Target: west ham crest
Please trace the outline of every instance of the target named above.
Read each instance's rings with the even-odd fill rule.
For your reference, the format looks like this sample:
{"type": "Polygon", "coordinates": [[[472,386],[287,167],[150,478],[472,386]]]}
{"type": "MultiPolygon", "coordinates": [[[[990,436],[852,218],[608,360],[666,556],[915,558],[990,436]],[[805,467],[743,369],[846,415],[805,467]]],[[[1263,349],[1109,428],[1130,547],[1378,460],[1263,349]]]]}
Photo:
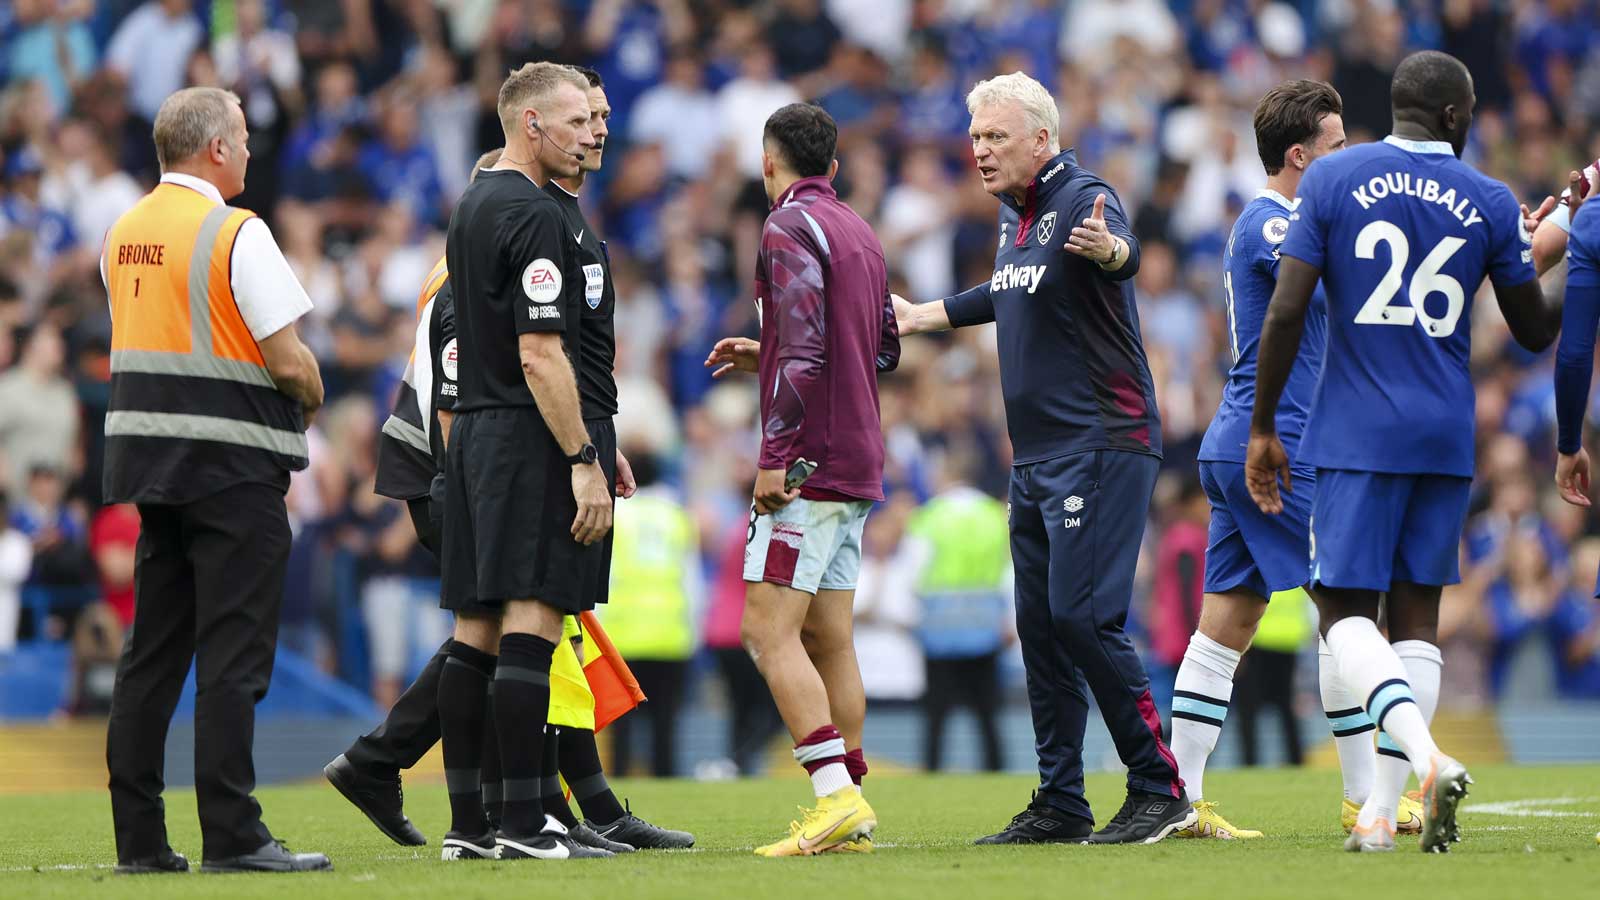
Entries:
{"type": "Polygon", "coordinates": [[[1044,245],[1048,243],[1053,233],[1056,220],[1056,213],[1053,211],[1044,215],[1041,219],[1037,227],[1037,235],[1039,244],[1044,245]]]}

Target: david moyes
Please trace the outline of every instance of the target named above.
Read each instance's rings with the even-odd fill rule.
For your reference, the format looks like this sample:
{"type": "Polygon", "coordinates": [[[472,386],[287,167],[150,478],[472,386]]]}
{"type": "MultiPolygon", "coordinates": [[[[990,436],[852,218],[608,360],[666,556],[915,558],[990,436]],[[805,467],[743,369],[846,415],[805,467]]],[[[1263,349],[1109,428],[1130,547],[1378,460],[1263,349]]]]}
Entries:
{"type": "Polygon", "coordinates": [[[1164,743],[1146,672],[1126,632],[1136,561],[1161,456],[1160,423],[1130,280],[1139,268],[1139,249],[1115,191],[1059,146],[1059,109],[1053,97],[1035,80],[1019,71],[978,83],[968,96],[972,148],[983,187],[1001,200],[994,274],[988,281],[955,296],[919,305],[895,298],[901,335],[996,322],[1002,385],[1014,460],[1009,492],[1017,619],[1042,780],[1033,800],[1005,829],[977,843],[1153,843],[1195,821],[1172,755],[1164,743]],[[1091,690],[1128,772],[1126,802],[1105,827],[1096,832],[1083,784],[1083,741],[1088,709],[1091,690]]]}

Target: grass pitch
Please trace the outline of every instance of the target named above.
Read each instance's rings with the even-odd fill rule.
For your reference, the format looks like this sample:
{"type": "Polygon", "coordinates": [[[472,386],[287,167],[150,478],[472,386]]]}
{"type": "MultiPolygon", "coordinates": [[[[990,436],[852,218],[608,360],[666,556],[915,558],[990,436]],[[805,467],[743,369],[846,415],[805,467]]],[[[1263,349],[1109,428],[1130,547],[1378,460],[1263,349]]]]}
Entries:
{"type": "MultiPolygon", "coordinates": [[[[1341,853],[1336,772],[1324,770],[1221,771],[1207,777],[1207,790],[1238,825],[1265,830],[1267,838],[1248,842],[1170,840],[1154,847],[973,847],[971,839],[1000,827],[1026,803],[1032,779],[1022,776],[869,776],[868,790],[880,819],[877,854],[770,860],[753,857],[749,849],[782,834],[796,804],[808,801],[808,784],[797,778],[706,784],[683,781],[619,781],[618,789],[645,818],[690,830],[700,838],[696,850],[577,862],[440,863],[437,843],[448,822],[443,786],[416,783],[408,794],[408,811],[432,843],[415,851],[391,843],[324,783],[265,789],[258,793],[271,828],[293,848],[325,851],[335,862],[332,874],[114,877],[108,801],[103,792],[0,797],[0,897],[230,898],[419,897],[471,900],[530,896],[580,898],[914,897],[918,900],[1034,897],[1223,900],[1279,897],[1348,899],[1387,895],[1470,898],[1593,896],[1600,879],[1600,767],[1481,767],[1460,819],[1465,841],[1447,856],[1423,856],[1407,838],[1393,855],[1356,855],[1341,853]]],[[[198,869],[200,850],[193,792],[168,792],[168,826],[173,845],[198,869]]],[[[1121,777],[1097,774],[1089,782],[1090,797],[1100,818],[1110,817],[1122,799],[1121,777]]]]}

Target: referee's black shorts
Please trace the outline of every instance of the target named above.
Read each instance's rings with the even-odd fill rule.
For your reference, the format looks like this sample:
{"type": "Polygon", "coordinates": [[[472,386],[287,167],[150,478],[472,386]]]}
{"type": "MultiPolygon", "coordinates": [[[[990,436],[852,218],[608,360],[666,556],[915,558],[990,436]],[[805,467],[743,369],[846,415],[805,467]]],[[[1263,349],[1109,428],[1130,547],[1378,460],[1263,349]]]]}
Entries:
{"type": "MultiPolygon", "coordinates": [[[[508,599],[534,599],[571,614],[586,611],[606,600],[612,547],[611,533],[589,547],[578,543],[570,533],[578,509],[572,493],[571,468],[537,410],[530,407],[457,412],[453,420],[446,469],[442,607],[458,613],[499,614],[508,599]]],[[[586,422],[609,487],[615,482],[616,434],[610,418],[586,422]]]]}

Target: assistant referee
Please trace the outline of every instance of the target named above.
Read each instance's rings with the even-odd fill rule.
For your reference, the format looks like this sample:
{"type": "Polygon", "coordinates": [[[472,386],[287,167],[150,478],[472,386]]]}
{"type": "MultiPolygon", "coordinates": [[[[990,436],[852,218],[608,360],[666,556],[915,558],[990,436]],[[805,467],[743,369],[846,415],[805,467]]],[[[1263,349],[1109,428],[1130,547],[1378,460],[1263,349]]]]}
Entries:
{"type": "Polygon", "coordinates": [[[302,871],[331,868],[322,853],[290,853],[268,832],[254,797],[253,734],[255,704],[266,694],[272,672],[290,540],[284,497],[291,471],[307,467],[306,427],[324,399],[319,368],[293,326],[312,307],[265,224],[251,212],[224,204],[243,190],[249,154],[245,119],[237,95],[215,88],[190,88],[173,94],[161,105],[153,129],[162,182],[108,230],[101,265],[112,314],[111,394],[105,421],[105,502],[137,504],[140,516],[134,621],[117,673],[106,741],[119,873],[184,872],[189,863],[168,844],[162,798],[166,733],[192,660],[196,668],[195,775],[205,871],[302,871]]]}

